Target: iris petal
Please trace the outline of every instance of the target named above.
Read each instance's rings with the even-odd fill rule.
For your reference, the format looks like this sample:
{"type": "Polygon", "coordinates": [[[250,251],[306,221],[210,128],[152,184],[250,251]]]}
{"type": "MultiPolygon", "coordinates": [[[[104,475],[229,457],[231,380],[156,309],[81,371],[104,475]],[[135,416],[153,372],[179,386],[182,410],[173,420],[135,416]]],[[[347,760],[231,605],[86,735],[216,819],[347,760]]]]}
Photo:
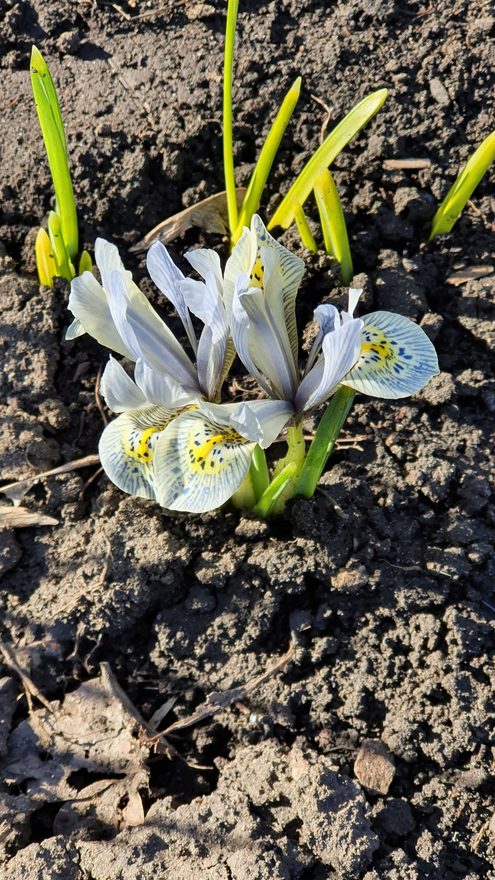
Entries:
{"type": "Polygon", "coordinates": [[[361,354],[358,361],[342,381],[343,384],[368,395],[391,399],[396,399],[408,396],[422,388],[430,378],[438,373],[438,361],[434,346],[421,328],[405,317],[384,311],[367,314],[363,319],[361,354]]]}
{"type": "Polygon", "coordinates": [[[193,351],[197,351],[197,341],[189,312],[181,288],[181,283],[184,279],[184,275],[174,263],[162,242],[157,242],[150,247],[147,256],[147,268],[151,278],[160,291],[170,300],[175,307],[182,322],[193,351]]]}
{"type": "Polygon", "coordinates": [[[303,379],[296,395],[296,407],[299,411],[311,409],[319,405],[329,398],[335,389],[358,359],[361,345],[361,330],[364,323],[359,319],[352,319],[338,327],[324,337],[322,345],[323,356],[303,379]]]}
{"type": "Polygon", "coordinates": [[[255,443],[246,439],[233,428],[207,418],[201,411],[185,412],[172,421],[160,436],[154,454],[154,468],[157,500],[163,507],[173,510],[200,513],[215,509],[227,501],[240,486],[248,472],[255,443]]]}
{"type": "Polygon", "coordinates": [[[121,490],[131,495],[151,499],[155,498],[155,481],[153,465],[156,443],[163,429],[169,424],[176,414],[162,407],[151,407],[147,409],[125,412],[106,426],[99,441],[99,452],[101,463],[108,477],[121,490]]]}

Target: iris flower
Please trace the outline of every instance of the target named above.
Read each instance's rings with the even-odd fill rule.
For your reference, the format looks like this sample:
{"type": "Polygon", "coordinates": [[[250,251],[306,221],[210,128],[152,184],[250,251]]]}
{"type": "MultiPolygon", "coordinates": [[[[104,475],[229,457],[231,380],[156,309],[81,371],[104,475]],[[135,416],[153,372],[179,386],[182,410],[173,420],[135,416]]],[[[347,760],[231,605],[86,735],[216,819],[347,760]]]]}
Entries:
{"type": "Polygon", "coordinates": [[[372,396],[393,399],[409,396],[423,387],[439,370],[434,346],[421,328],[405,317],[384,311],[377,311],[356,319],[354,313],[361,291],[350,289],[348,310],[341,313],[331,304],[320,304],[314,313],[318,329],[302,378],[299,371],[298,340],[295,316],[295,300],[303,273],[303,262],[283,247],[269,234],[258,216],[254,216],[250,228],[245,230],[234,250],[226,275],[224,297],[236,351],[249,373],[256,378],[269,397],[286,401],[291,406],[293,419],[299,422],[303,413],[325,403],[341,384],[372,396]]]}
{"type": "MultiPolygon", "coordinates": [[[[88,271],[72,281],[69,307],[75,318],[67,334],[71,339],[85,331],[106,347],[134,362],[134,380],[129,376],[120,362],[111,356],[103,374],[101,388],[109,408],[120,415],[104,429],[99,445],[102,466],[114,484],[129,494],[157,500],[160,505],[168,509],[201,512],[216,508],[230,498],[245,479],[256,443],[266,449],[276,438],[292,412],[285,401],[266,400],[235,404],[218,404],[220,389],[233,357],[226,310],[223,301],[218,255],[210,256],[205,281],[187,283],[161,243],[157,243],[149,250],[147,262],[149,273],[159,289],[174,305],[183,323],[196,362],[191,359],[124,268],[116,247],[99,238],[95,245],[95,256],[102,284],[88,271]],[[191,319],[191,311],[203,321],[203,329],[198,340],[191,319]]],[[[187,256],[194,267],[200,268],[204,254],[199,251],[187,256]]]]}

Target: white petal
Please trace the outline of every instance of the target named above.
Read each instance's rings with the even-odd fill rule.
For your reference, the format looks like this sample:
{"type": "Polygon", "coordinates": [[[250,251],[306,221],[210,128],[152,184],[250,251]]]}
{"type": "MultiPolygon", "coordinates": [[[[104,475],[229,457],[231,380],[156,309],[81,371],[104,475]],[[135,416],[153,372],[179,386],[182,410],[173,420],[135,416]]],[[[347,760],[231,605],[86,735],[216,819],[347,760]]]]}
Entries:
{"type": "Polygon", "coordinates": [[[217,252],[211,249],[199,248],[189,252],[184,255],[194,270],[205,279],[208,274],[212,273],[219,292],[222,293],[223,289],[223,279],[220,258],[217,252]]]}
{"type": "Polygon", "coordinates": [[[258,251],[263,255],[266,263],[266,250],[272,251],[275,258],[272,271],[265,284],[265,291],[268,299],[270,295],[270,287],[275,286],[277,297],[281,298],[284,314],[284,321],[289,338],[293,357],[296,364],[298,359],[298,339],[295,309],[296,296],[304,273],[304,262],[298,257],[275,240],[269,233],[258,215],[253,215],[251,226],[256,236],[258,251]]]}
{"type": "Polygon", "coordinates": [[[339,313],[335,306],[328,304],[320,304],[314,311],[314,317],[319,326],[318,332],[315,338],[306,362],[305,371],[305,375],[310,371],[316,359],[320,352],[323,339],[326,334],[333,331],[335,326],[339,326],[339,313]]]}
{"type": "Polygon", "coordinates": [[[105,427],[99,443],[99,452],[101,463],[108,477],[118,488],[130,495],[147,498],[155,498],[155,490],[153,462],[157,441],[160,435],[176,414],[160,407],[152,407],[147,409],[125,412],[105,427]]]}
{"type": "Polygon", "coordinates": [[[154,466],[157,500],[164,508],[199,513],[215,509],[227,501],[241,485],[248,471],[255,443],[247,440],[232,428],[208,419],[199,411],[185,412],[172,421],[160,437],[154,453],[154,466]]]}
{"type": "Polygon", "coordinates": [[[184,280],[181,284],[181,290],[188,307],[194,315],[212,330],[212,338],[216,342],[227,337],[228,333],[228,322],[224,304],[212,273],[207,273],[205,283],[191,279],[184,280]]]}
{"type": "Polygon", "coordinates": [[[123,412],[127,410],[134,410],[147,405],[148,402],[145,396],[135,383],[128,375],[122,365],[115,358],[110,357],[102,376],[101,381],[101,392],[109,408],[114,412],[123,412]]]}
{"type": "Polygon", "coordinates": [[[249,327],[247,333],[247,344],[250,357],[259,371],[269,379],[276,395],[290,401],[294,396],[298,381],[297,371],[293,359],[286,328],[283,319],[276,320],[269,308],[268,301],[262,289],[251,287],[247,290],[241,290],[238,294],[240,304],[248,316],[249,320],[249,327]]]}
{"type": "Polygon", "coordinates": [[[83,274],[73,279],[69,298],[68,307],[87,333],[97,340],[100,344],[129,358],[134,359],[132,353],[124,343],[115,326],[104,290],[91,272],[85,270],[83,274]]]}
{"type": "Polygon", "coordinates": [[[133,354],[133,360],[144,359],[155,371],[167,373],[184,387],[193,390],[198,387],[196,372],[189,358],[171,331],[156,313],[147,299],[134,284],[128,285],[120,272],[111,271],[107,293],[111,314],[118,331],[133,354]]]}
{"type": "Polygon", "coordinates": [[[181,319],[192,348],[196,353],[197,341],[190,315],[181,290],[181,283],[184,279],[184,275],[174,263],[164,245],[158,241],[151,246],[147,255],[147,268],[151,278],[160,291],[170,300],[175,307],[181,319]]]}
{"type": "Polygon", "coordinates": [[[323,357],[304,378],[298,390],[296,398],[296,407],[298,411],[307,410],[314,408],[329,398],[334,390],[358,359],[361,345],[361,330],[364,323],[359,319],[354,319],[343,324],[325,336],[322,343],[323,357]]]}
{"type": "Polygon", "coordinates": [[[246,276],[239,276],[236,283],[236,288],[232,302],[231,323],[231,330],[233,342],[237,353],[240,359],[248,371],[258,382],[268,395],[272,393],[270,387],[263,377],[253,360],[249,350],[250,328],[250,321],[240,300],[239,295],[239,291],[246,288],[249,282],[246,276]]]}
{"type": "Polygon", "coordinates": [[[109,242],[102,238],[97,238],[95,242],[95,260],[101,276],[103,289],[106,289],[109,283],[111,272],[116,271],[121,273],[129,284],[132,280],[132,273],[124,268],[123,264],[117,247],[109,242]]]}
{"type": "Polygon", "coordinates": [[[164,407],[172,410],[181,408],[197,400],[197,394],[186,391],[173,379],[169,376],[152,369],[142,359],[138,359],[135,367],[134,376],[137,385],[149,403],[164,407]]]}
{"type": "Polygon", "coordinates": [[[208,399],[215,400],[219,395],[220,389],[224,375],[224,369],[227,350],[227,341],[228,337],[226,333],[219,339],[214,339],[212,330],[208,325],[203,328],[198,347],[197,360],[198,376],[201,388],[208,399]]]}
{"type": "Polygon", "coordinates": [[[368,395],[391,399],[396,399],[408,396],[422,388],[430,378],[438,373],[438,361],[434,346],[421,328],[405,317],[383,311],[379,311],[365,316],[363,320],[361,355],[357,363],[341,382],[346,385],[368,395]]]}
{"type": "Polygon", "coordinates": [[[251,230],[245,227],[242,234],[232,250],[232,252],[226,263],[224,274],[223,290],[224,301],[229,321],[232,309],[234,294],[239,277],[244,275],[249,277],[253,265],[256,259],[256,252],[257,248],[255,235],[251,233],[251,230]]]}
{"type": "Polygon", "coordinates": [[[72,340],[81,336],[85,334],[85,330],[80,321],[76,317],[67,329],[66,331],[65,338],[67,341],[72,340]]]}
{"type": "Polygon", "coordinates": [[[243,437],[257,443],[264,448],[268,448],[276,439],[294,414],[294,408],[284,400],[261,400],[229,404],[213,404],[202,401],[199,405],[200,410],[209,418],[219,424],[229,425],[236,429],[243,437]]]}

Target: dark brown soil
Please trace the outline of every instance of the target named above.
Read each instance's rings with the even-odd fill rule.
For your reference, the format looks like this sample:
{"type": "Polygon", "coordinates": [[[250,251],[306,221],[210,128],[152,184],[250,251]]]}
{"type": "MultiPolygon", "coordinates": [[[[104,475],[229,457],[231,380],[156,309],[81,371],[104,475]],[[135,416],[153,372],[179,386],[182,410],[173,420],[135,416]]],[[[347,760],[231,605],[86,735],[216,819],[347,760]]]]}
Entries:
{"type": "MultiPolygon", "coordinates": [[[[152,504],[125,497],[91,468],[48,479],[30,490],[22,504],[58,519],[56,526],[0,531],[1,637],[52,708],[29,707],[7,646],[0,684],[0,871],[4,880],[130,880],[173,876],[174,880],[324,880],[442,880],[495,878],[493,548],[495,528],[491,449],[495,416],[495,389],[489,362],[494,339],[494,274],[455,287],[446,281],[457,268],[493,264],[494,200],[488,177],[451,235],[426,246],[424,237],[437,199],[446,193],[461,164],[493,126],[493,13],[490,3],[290,0],[241,0],[236,76],[236,153],[240,184],[245,183],[278,102],[298,71],[305,77],[301,106],[285,140],[268,195],[271,207],[317,144],[326,113],[313,96],[323,99],[335,121],[367,92],[385,85],[391,90],[384,109],[335,163],[336,177],[346,209],[356,271],[368,275],[367,307],[390,308],[421,321],[436,343],[442,372],[420,395],[394,404],[361,398],[350,417],[345,438],[361,438],[337,451],[313,501],[295,500],[285,518],[267,525],[230,513],[172,517],[152,504]],[[193,712],[210,692],[243,684],[266,670],[285,652],[292,638],[296,645],[293,661],[230,709],[170,737],[171,753],[125,740],[125,754],[110,752],[136,716],[123,712],[120,729],[98,682],[101,663],[109,663],[122,688],[146,720],[171,696],[176,700],[162,727],[193,712]],[[382,741],[396,768],[387,794],[369,788],[353,762],[366,739],[382,741]],[[427,158],[432,166],[419,171],[388,170],[383,163],[392,158],[427,158]],[[81,733],[59,730],[76,705],[81,733]]],[[[50,207],[50,186],[26,71],[32,42],[44,52],[59,88],[68,134],[83,240],[90,248],[97,233],[115,241],[125,254],[156,223],[195,200],[223,190],[220,121],[224,2],[77,3],[0,2],[2,56],[1,383],[1,479],[14,480],[95,452],[102,421],[94,395],[95,379],[107,356],[87,337],[65,344],[67,290],[38,289],[32,255],[35,229],[50,207]]],[[[334,283],[327,258],[311,258],[299,302],[300,326],[334,283]]],[[[226,250],[220,238],[205,240],[197,229],[171,246],[176,260],[197,241],[226,250]]],[[[126,259],[139,281],[145,274],[141,256],[126,259]]],[[[292,230],[283,239],[297,248],[292,230]]]]}

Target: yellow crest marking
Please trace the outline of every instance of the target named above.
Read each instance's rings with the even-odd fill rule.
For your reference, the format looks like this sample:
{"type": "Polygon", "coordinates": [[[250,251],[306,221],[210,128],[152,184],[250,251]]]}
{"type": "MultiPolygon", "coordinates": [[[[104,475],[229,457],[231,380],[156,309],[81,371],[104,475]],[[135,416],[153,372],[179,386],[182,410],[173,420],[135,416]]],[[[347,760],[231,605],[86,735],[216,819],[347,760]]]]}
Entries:
{"type": "Polygon", "coordinates": [[[197,431],[190,434],[187,452],[190,470],[195,473],[202,471],[204,472],[211,473],[216,470],[221,470],[225,462],[223,446],[228,445],[234,445],[245,444],[246,440],[234,430],[230,430],[212,435],[205,440],[200,438],[205,435],[197,431]]]}
{"type": "Polygon", "coordinates": [[[256,288],[263,289],[264,285],[264,269],[259,252],[253,266],[250,275],[250,282],[251,286],[256,288]]]}
{"type": "Polygon", "coordinates": [[[141,434],[135,429],[131,431],[124,441],[124,446],[125,452],[130,458],[142,463],[149,463],[152,459],[152,446],[150,439],[153,434],[162,430],[164,426],[155,426],[145,429],[141,434]]]}

